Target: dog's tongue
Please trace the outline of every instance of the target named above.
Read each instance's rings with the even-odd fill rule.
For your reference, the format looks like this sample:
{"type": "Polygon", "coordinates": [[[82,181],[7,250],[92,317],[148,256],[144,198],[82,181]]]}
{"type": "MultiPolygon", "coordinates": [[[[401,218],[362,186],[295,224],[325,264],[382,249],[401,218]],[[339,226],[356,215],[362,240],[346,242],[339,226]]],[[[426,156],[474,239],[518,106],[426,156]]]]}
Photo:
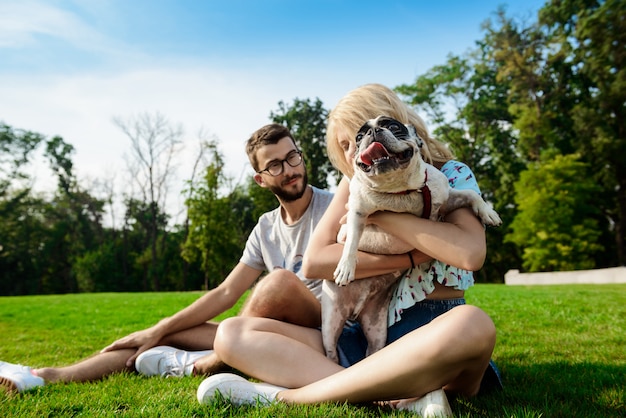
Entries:
{"type": "Polygon", "coordinates": [[[368,165],[373,165],[373,161],[380,158],[389,156],[389,154],[384,146],[379,142],[373,142],[367,149],[360,154],[362,162],[368,165]]]}

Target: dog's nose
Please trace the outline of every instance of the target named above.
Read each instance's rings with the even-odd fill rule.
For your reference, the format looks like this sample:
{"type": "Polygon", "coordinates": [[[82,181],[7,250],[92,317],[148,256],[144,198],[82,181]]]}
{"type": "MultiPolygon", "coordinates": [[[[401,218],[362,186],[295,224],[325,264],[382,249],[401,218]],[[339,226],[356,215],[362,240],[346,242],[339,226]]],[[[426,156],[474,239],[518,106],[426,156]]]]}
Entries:
{"type": "Polygon", "coordinates": [[[371,132],[371,136],[376,139],[384,137],[384,129],[380,127],[375,127],[369,132],[371,132]]]}

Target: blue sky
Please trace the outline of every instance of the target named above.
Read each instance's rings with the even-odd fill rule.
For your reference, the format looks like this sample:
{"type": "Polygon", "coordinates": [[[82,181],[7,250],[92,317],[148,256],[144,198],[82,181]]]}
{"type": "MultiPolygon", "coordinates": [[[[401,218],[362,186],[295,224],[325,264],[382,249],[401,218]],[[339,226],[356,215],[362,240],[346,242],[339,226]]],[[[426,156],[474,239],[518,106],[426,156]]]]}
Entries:
{"type": "MultiPolygon", "coordinates": [[[[105,178],[124,171],[124,155],[129,153],[130,143],[112,122],[113,116],[125,119],[143,112],[158,112],[185,127],[186,152],[192,156],[200,131],[217,139],[229,173],[236,179],[251,172],[242,148],[246,139],[257,128],[268,122],[270,112],[277,110],[279,101],[290,103],[295,98],[320,98],[328,109],[344,94],[359,85],[375,81],[393,87],[411,82],[435,65],[443,64],[449,54],[463,54],[484,36],[479,26],[503,5],[508,15],[532,21],[544,0],[444,0],[436,1],[302,0],[197,0],[0,0],[0,120],[13,127],[35,131],[49,136],[60,135],[77,149],[74,158],[79,177],[105,178]]],[[[183,166],[178,177],[187,177],[183,166]]]]}

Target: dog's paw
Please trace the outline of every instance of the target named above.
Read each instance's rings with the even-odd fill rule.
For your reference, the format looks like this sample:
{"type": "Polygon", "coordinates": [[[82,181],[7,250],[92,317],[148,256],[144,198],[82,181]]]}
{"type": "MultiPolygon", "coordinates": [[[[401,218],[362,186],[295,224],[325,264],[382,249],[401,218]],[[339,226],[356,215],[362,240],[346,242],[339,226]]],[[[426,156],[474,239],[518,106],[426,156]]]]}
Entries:
{"type": "Polygon", "coordinates": [[[326,354],[327,358],[333,361],[338,364],[339,362],[339,357],[336,349],[334,350],[326,350],[326,354]]]}
{"type": "Polygon", "coordinates": [[[477,207],[476,213],[484,224],[494,226],[498,226],[502,224],[502,220],[496,211],[490,207],[485,203],[477,207]]]}
{"type": "Polygon", "coordinates": [[[354,281],[354,274],[351,275],[349,272],[341,271],[335,271],[334,277],[335,281],[335,283],[339,286],[344,286],[354,281]]]}
{"type": "Polygon", "coordinates": [[[502,221],[500,217],[496,211],[495,210],[491,210],[489,216],[490,223],[486,223],[493,226],[500,226],[502,223],[502,221]]]}
{"type": "Polygon", "coordinates": [[[355,275],[356,263],[351,260],[340,260],[336,269],[333,276],[336,284],[340,286],[344,286],[355,280],[355,275]]]}

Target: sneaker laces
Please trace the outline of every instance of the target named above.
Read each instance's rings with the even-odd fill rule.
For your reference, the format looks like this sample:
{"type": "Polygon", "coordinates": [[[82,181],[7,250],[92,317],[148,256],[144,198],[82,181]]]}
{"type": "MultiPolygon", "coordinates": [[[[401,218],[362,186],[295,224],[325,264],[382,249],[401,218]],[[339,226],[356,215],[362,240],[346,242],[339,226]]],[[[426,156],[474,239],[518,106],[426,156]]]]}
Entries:
{"type": "Polygon", "coordinates": [[[189,353],[183,350],[182,363],[177,359],[176,352],[167,353],[165,361],[165,365],[164,370],[161,375],[163,377],[183,377],[185,372],[185,368],[189,357],[189,353]]]}

